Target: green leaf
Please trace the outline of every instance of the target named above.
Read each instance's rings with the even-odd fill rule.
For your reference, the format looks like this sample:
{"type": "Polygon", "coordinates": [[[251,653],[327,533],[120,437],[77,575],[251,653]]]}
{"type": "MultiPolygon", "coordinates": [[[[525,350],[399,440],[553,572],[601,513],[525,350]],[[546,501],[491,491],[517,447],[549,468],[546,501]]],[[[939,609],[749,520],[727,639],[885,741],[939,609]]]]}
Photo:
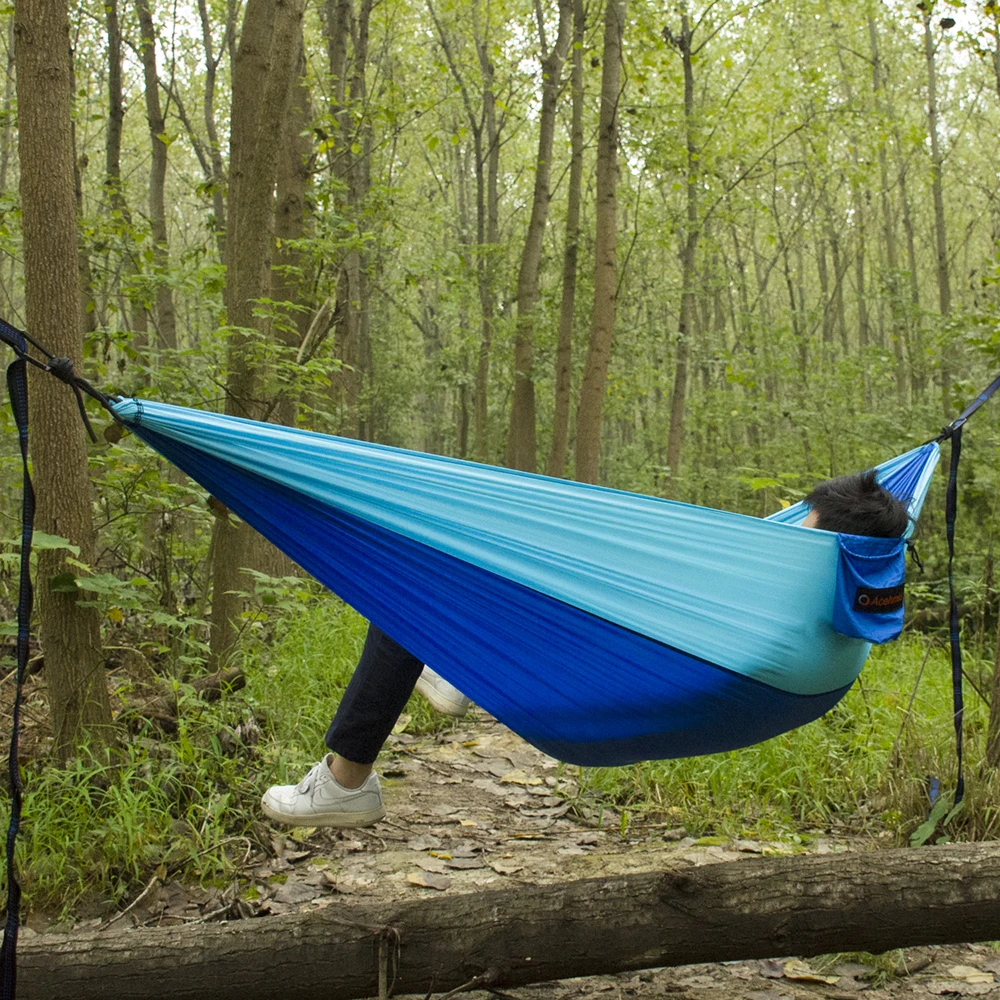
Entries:
{"type": "Polygon", "coordinates": [[[950,798],[943,795],[937,799],[931,810],[926,821],[918,826],[910,836],[910,847],[916,847],[923,846],[934,834],[939,823],[943,820],[945,826],[962,808],[962,803],[949,812],[950,798]]]}
{"type": "Polygon", "coordinates": [[[76,577],[73,573],[68,572],[55,575],[50,579],[50,590],[55,593],[79,594],[79,590],[76,577]]]}
{"type": "Polygon", "coordinates": [[[79,556],[81,551],[80,547],[73,544],[67,539],[60,536],[49,534],[45,532],[36,530],[34,533],[32,543],[34,548],[40,550],[56,550],[65,549],[71,552],[75,556],[79,556]]]}

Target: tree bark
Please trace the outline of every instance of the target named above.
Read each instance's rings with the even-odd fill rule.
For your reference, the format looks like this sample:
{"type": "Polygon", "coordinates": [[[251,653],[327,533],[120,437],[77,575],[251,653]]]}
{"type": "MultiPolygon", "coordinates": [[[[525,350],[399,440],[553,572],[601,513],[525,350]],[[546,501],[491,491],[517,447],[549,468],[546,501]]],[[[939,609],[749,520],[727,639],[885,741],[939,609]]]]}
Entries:
{"type": "MultiPolygon", "coordinates": [[[[79,369],[82,365],[79,270],[71,113],[69,25],[65,0],[19,0],[15,6],[15,49],[19,119],[20,186],[24,250],[26,317],[30,333],[57,355],[69,357],[79,369]]],[[[52,591],[53,578],[74,572],[65,564],[65,550],[44,550],[39,553],[36,582],[56,757],[64,760],[78,751],[87,733],[93,751],[110,739],[112,720],[104,673],[98,609],[79,605],[76,593],[52,591]]],[[[94,539],[85,436],[73,394],[49,375],[32,371],[31,390],[35,417],[31,445],[37,506],[36,529],[64,537],[80,547],[82,560],[92,564],[94,539]]]]}
{"type": "MultiPolygon", "coordinates": [[[[947,236],[943,198],[943,159],[938,132],[938,119],[936,73],[936,49],[931,30],[932,3],[928,2],[923,10],[924,44],[928,85],[928,127],[931,151],[932,177],[932,194],[934,211],[936,272],[940,315],[944,318],[950,316],[951,302],[951,291],[947,252],[947,236]]],[[[947,348],[940,354],[939,377],[943,408],[946,415],[950,415],[951,375],[949,352],[947,348]]]]}
{"type": "Polygon", "coordinates": [[[680,37],[668,36],[668,40],[679,50],[682,58],[684,82],[684,105],[686,152],[686,218],[681,249],[682,276],[680,313],[675,348],[675,360],[667,451],[667,492],[671,495],[675,492],[679,474],[686,406],[689,347],[694,333],[695,313],[695,292],[694,288],[696,255],[701,227],[698,215],[698,186],[700,182],[700,155],[696,141],[694,111],[693,48],[693,31],[688,13],[684,7],[680,37]]]}
{"type": "Polygon", "coordinates": [[[583,0],[573,0],[574,31],[573,42],[571,137],[571,152],[562,276],[562,291],[556,353],[554,407],[551,447],[546,470],[547,475],[561,477],[565,474],[569,437],[569,419],[572,391],[572,348],[574,324],[584,144],[583,121],[583,56],[586,22],[583,0]]]}
{"type": "Polygon", "coordinates": [[[176,317],[172,291],[168,280],[169,256],[165,201],[165,187],[167,164],[167,137],[165,133],[165,121],[161,107],[156,59],[156,35],[148,0],[135,0],[140,29],[146,110],[151,142],[151,162],[149,188],[149,210],[153,252],[153,267],[156,279],[155,322],[160,347],[174,350],[177,346],[176,317]]]}
{"type": "Polygon", "coordinates": [[[122,263],[128,285],[125,297],[129,303],[130,317],[122,316],[122,322],[130,322],[134,334],[133,347],[143,356],[147,345],[148,313],[142,296],[136,285],[142,271],[135,247],[135,236],[132,217],[122,185],[120,161],[124,110],[122,83],[122,39],[117,0],[108,0],[105,6],[106,27],[108,40],[108,81],[109,109],[105,149],[105,185],[107,197],[121,238],[122,248],[122,263]]]}
{"type": "MultiPolygon", "coordinates": [[[[296,59],[303,0],[248,0],[234,69],[231,128],[225,301],[230,332],[225,413],[260,420],[266,409],[255,352],[255,341],[270,336],[269,323],[255,314],[256,301],[269,296],[274,234],[274,191],[281,138],[296,59]]],[[[243,568],[254,567],[264,558],[266,542],[244,523],[236,524],[227,515],[217,519],[213,550],[212,661],[222,667],[238,636],[237,622],[244,605],[239,592],[250,588],[243,568]]]]}
{"type": "MultiPolygon", "coordinates": [[[[880,139],[879,144],[880,200],[886,256],[886,288],[890,299],[891,333],[896,364],[896,387],[900,404],[905,405],[908,400],[908,383],[905,358],[907,334],[905,311],[903,301],[895,219],[890,192],[888,156],[885,139],[880,139]]],[[[875,17],[870,12],[867,17],[872,66],[875,107],[877,114],[891,116],[891,112],[884,105],[884,84],[875,17]]]]}
{"type": "MultiPolygon", "coordinates": [[[[304,42],[300,31],[292,90],[281,148],[277,176],[275,234],[277,242],[272,278],[272,295],[277,311],[275,336],[287,348],[285,362],[290,362],[302,346],[313,318],[314,296],[307,290],[310,283],[308,260],[296,243],[308,232],[310,215],[308,194],[311,180],[310,159],[313,146],[308,134],[311,120],[311,98],[304,76],[306,70],[304,42]]],[[[278,422],[287,426],[295,426],[299,394],[292,383],[281,388],[281,397],[275,409],[275,416],[278,422]]]]}
{"type": "Polygon", "coordinates": [[[218,69],[227,40],[231,41],[235,33],[235,4],[230,3],[225,35],[218,56],[214,51],[210,19],[207,7],[207,0],[198,0],[199,11],[206,68],[205,86],[203,104],[203,114],[208,142],[208,161],[211,167],[206,172],[206,179],[210,182],[213,204],[213,226],[220,258],[224,258],[226,221],[225,194],[226,177],[215,117],[215,94],[218,69]]]}
{"type": "Polygon", "coordinates": [[[559,16],[557,37],[550,51],[546,55],[542,38],[543,57],[541,63],[542,95],[532,208],[520,264],[517,286],[517,322],[514,355],[514,382],[510,424],[508,433],[506,465],[535,473],[537,465],[536,416],[533,369],[534,359],[534,315],[538,299],[544,234],[549,210],[551,168],[558,97],[561,86],[562,70],[570,39],[572,19],[572,0],[559,0],[559,16]]]}
{"type": "Polygon", "coordinates": [[[602,414],[615,320],[617,276],[617,211],[616,204],[618,125],[623,33],[627,0],[607,0],[605,16],[597,162],[594,302],[588,348],[582,380],[576,426],[575,475],[578,481],[596,483],[599,477],[602,414]]]}
{"type": "Polygon", "coordinates": [[[330,72],[334,87],[333,114],[339,125],[333,168],[345,189],[344,214],[354,225],[354,236],[341,261],[337,284],[337,304],[334,336],[336,354],[342,365],[332,381],[333,400],[340,413],[340,434],[364,439],[370,436],[363,398],[365,380],[371,376],[371,349],[369,327],[369,289],[367,255],[360,246],[364,229],[364,206],[370,187],[371,129],[364,114],[369,28],[372,0],[361,0],[356,12],[352,0],[338,0],[328,4],[324,21],[330,72]],[[348,60],[348,40],[351,44],[351,54],[348,60]]]}
{"type": "Polygon", "coordinates": [[[540,886],[527,886],[411,901],[327,908],[251,921],[31,939],[21,947],[19,984],[24,1000],[72,995],[77,1000],[145,1000],[155,979],[160,1000],[246,1000],[313,1000],[348,1000],[379,995],[380,974],[396,995],[446,991],[477,979],[494,988],[663,966],[849,951],[881,952],[893,948],[987,940],[1000,938],[1000,850],[996,844],[965,844],[821,856],[764,858],[540,886]]]}

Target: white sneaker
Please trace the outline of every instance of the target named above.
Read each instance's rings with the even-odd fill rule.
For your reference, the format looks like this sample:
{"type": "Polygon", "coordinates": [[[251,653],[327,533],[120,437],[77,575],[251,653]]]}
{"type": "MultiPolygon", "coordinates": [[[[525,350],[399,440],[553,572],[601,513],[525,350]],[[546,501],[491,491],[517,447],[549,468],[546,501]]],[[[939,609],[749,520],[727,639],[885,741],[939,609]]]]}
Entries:
{"type": "Polygon", "coordinates": [[[452,716],[461,717],[465,715],[472,702],[430,667],[425,665],[416,685],[416,690],[425,697],[432,706],[439,711],[452,716]]]}
{"type": "Polygon", "coordinates": [[[385,815],[378,776],[374,771],[358,789],[348,789],[339,784],[330,772],[329,763],[333,755],[329,754],[316,764],[297,785],[277,785],[269,787],[261,799],[262,811],[271,819],[294,826],[337,827],[359,827],[373,824],[385,815]]]}

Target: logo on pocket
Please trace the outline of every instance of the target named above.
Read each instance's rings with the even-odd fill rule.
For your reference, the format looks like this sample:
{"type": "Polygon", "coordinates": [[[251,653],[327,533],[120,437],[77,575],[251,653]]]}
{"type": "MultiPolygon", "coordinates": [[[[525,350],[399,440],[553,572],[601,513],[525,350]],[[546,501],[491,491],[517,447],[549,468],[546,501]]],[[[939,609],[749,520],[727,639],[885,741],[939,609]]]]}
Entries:
{"type": "Polygon", "coordinates": [[[867,613],[891,613],[897,611],[902,607],[904,598],[904,585],[901,584],[893,587],[883,588],[876,588],[858,587],[856,590],[853,611],[867,613]]]}

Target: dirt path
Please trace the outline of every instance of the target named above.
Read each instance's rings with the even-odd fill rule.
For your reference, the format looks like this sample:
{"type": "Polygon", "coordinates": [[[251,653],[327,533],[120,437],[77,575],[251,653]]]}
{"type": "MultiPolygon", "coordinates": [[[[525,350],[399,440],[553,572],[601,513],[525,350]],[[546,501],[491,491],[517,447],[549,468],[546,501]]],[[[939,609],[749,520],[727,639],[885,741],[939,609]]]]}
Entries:
{"type": "MultiPolygon", "coordinates": [[[[273,850],[266,856],[247,853],[244,879],[223,890],[205,890],[174,883],[155,887],[116,924],[120,928],[244,918],[337,905],[353,898],[384,900],[473,892],[482,887],[511,887],[683,865],[734,861],[760,853],[789,853],[803,849],[793,844],[696,840],[664,824],[622,826],[621,816],[580,795],[576,768],[563,766],[528,745],[482,712],[474,710],[451,731],[431,737],[393,736],[380,763],[387,809],[386,819],[370,829],[348,831],[261,829],[273,850]]],[[[524,1000],[569,1000],[581,997],[674,997],[695,1000],[783,1000],[957,996],[1000,994],[1000,953],[986,944],[898,952],[881,970],[846,960],[816,973],[816,968],[793,960],[722,963],[591,978],[521,988],[504,995],[524,1000]]],[[[809,850],[824,853],[863,849],[867,844],[831,838],[814,841],[809,850]]],[[[92,927],[107,921],[90,920],[80,926],[92,927]]],[[[480,1000],[497,994],[468,994],[480,1000]]]]}

